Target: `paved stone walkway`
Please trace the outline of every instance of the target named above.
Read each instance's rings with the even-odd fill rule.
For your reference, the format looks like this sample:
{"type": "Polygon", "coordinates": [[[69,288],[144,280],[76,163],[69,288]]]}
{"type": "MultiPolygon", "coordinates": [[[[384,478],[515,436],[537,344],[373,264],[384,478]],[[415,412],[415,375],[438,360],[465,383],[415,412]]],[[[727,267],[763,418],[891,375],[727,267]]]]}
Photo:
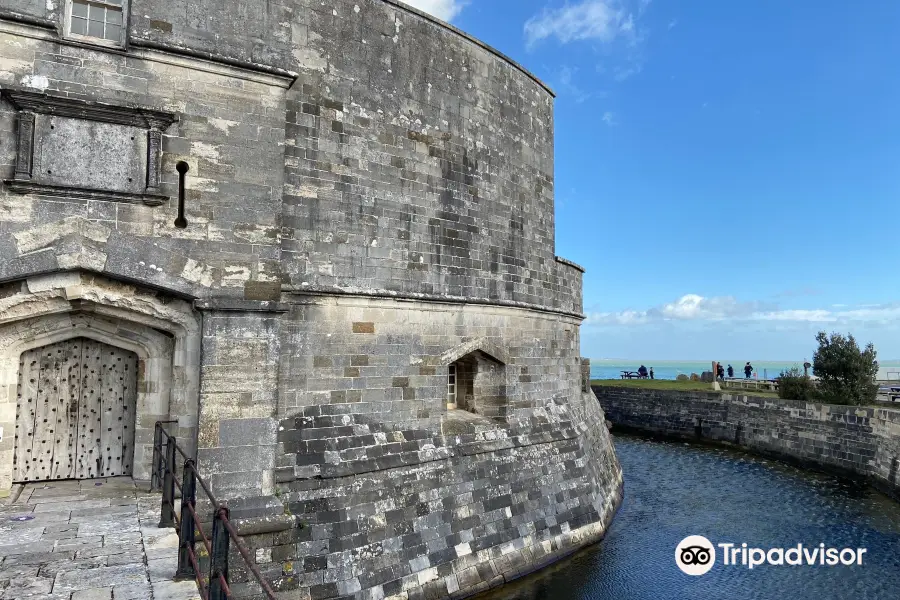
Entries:
{"type": "Polygon", "coordinates": [[[26,485],[14,503],[7,499],[0,500],[0,600],[35,599],[58,600],[199,600],[196,585],[193,581],[172,582],[177,560],[177,536],[174,529],[158,529],[160,495],[136,487],[130,478],[109,478],[79,481],[52,481],[26,485]]]}

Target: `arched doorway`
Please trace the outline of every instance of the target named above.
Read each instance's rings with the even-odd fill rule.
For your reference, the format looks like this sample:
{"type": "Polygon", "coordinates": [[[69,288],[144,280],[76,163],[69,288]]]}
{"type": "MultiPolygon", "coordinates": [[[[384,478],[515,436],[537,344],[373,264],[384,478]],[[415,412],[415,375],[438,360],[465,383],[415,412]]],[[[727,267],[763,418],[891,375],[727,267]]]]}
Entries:
{"type": "MultiPolygon", "coordinates": [[[[131,449],[122,453],[122,460],[131,462],[126,469],[137,481],[148,481],[151,477],[153,449],[153,430],[155,421],[174,421],[169,427],[189,456],[195,453],[198,431],[200,366],[200,322],[191,302],[157,291],[91,274],[68,272],[33,277],[17,284],[8,284],[0,292],[0,493],[11,488],[13,481],[22,481],[17,458],[28,454],[15,437],[18,415],[20,372],[23,366],[22,355],[32,350],[80,338],[86,338],[137,355],[136,380],[136,406],[131,416],[134,435],[131,449]]],[[[103,461],[111,465],[113,445],[108,453],[103,461]]],[[[35,480],[32,475],[23,480],[35,480]]],[[[23,383],[30,384],[30,376],[23,383]]]]}
{"type": "Polygon", "coordinates": [[[20,357],[17,401],[13,480],[19,482],[59,479],[78,479],[130,475],[133,469],[137,388],[138,356],[133,352],[84,337],[77,337],[22,352],[20,357]]]}
{"type": "Polygon", "coordinates": [[[447,409],[462,409],[471,413],[493,418],[501,418],[506,416],[506,406],[505,365],[486,353],[476,350],[459,358],[448,366],[448,388],[447,409]]]}

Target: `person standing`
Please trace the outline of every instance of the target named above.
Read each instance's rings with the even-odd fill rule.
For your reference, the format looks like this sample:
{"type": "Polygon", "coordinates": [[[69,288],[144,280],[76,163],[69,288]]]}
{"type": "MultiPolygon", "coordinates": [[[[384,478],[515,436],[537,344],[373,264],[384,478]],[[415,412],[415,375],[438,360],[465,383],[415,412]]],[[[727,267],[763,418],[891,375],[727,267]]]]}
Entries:
{"type": "Polygon", "coordinates": [[[724,367],[720,364],[722,363],[717,363],[717,379],[724,381],[725,371],[724,367]]]}
{"type": "Polygon", "coordinates": [[[650,379],[654,379],[654,372],[653,367],[650,367],[649,371],[649,375],[650,379]]]}
{"type": "Polygon", "coordinates": [[[734,370],[732,366],[732,365],[729,364],[727,368],[727,374],[729,378],[733,378],[734,376],[734,370]]]}
{"type": "Polygon", "coordinates": [[[745,366],[744,369],[745,377],[746,379],[750,379],[753,371],[753,368],[750,362],[748,361],[745,366]]]}

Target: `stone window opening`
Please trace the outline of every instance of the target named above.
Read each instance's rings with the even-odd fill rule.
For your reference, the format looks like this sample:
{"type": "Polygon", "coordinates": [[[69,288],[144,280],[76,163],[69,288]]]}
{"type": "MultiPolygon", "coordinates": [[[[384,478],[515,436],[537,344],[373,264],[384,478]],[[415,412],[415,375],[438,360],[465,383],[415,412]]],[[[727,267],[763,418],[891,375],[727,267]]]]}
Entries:
{"type": "Polygon", "coordinates": [[[475,351],[459,358],[448,366],[447,393],[447,410],[459,410],[491,418],[502,418],[506,416],[506,401],[505,370],[504,365],[482,351],[475,351]]]}
{"type": "Polygon", "coordinates": [[[67,20],[66,33],[72,38],[105,45],[124,46],[125,42],[127,0],[70,0],[67,4],[67,20]]]}

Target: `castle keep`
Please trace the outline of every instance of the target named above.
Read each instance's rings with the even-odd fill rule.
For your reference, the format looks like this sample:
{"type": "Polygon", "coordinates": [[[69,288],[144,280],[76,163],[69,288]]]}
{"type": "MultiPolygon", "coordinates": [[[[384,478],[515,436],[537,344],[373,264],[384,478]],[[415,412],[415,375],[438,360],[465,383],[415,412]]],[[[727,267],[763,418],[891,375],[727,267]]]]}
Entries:
{"type": "Polygon", "coordinates": [[[235,517],[265,525],[243,529],[265,576],[290,599],[463,597],[527,573],[603,536],[621,497],[622,478],[602,412],[588,385],[588,364],[579,357],[583,270],[554,254],[553,97],[550,90],[512,61],[456,29],[392,0],[0,0],[0,491],[18,482],[125,475],[149,480],[154,424],[160,420],[199,461],[200,469],[235,517]]]}

